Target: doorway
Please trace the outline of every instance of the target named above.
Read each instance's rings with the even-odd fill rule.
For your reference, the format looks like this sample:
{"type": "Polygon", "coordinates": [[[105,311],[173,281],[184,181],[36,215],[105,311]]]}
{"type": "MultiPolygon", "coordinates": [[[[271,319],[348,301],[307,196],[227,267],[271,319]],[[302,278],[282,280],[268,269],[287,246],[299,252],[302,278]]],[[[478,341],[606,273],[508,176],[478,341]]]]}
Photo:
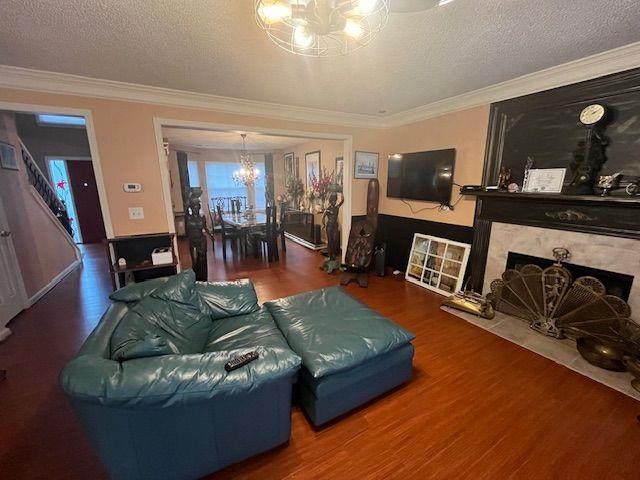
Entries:
{"type": "Polygon", "coordinates": [[[76,159],[47,157],[47,162],[49,177],[59,197],[66,205],[75,243],[98,243],[106,238],[105,229],[100,204],[97,183],[90,158],[74,158],[76,159]]]}
{"type": "MultiPolygon", "coordinates": [[[[184,170],[195,171],[198,175],[186,175],[185,188],[191,186],[193,176],[201,185],[207,178],[207,152],[218,150],[235,150],[237,158],[242,150],[241,134],[247,134],[247,139],[254,142],[252,156],[255,163],[261,154],[267,153],[271,161],[273,183],[266,188],[272,198],[278,197],[278,192],[287,193],[287,179],[291,174],[298,179],[305,190],[309,190],[311,175],[315,164],[317,176],[324,170],[340,180],[344,202],[340,214],[341,246],[344,255],[351,225],[352,205],[351,197],[352,179],[352,151],[353,141],[351,135],[289,130],[158,118],[154,118],[158,154],[163,180],[166,212],[171,231],[180,233],[184,218],[180,211],[181,200],[179,172],[171,158],[180,151],[184,153],[186,166],[192,165],[184,170]],[[336,149],[330,148],[330,153],[325,154],[323,148],[302,148],[297,153],[295,145],[317,142],[328,141],[337,145],[336,149]],[[289,145],[280,145],[275,153],[273,146],[255,145],[261,140],[279,143],[290,141],[289,145]],[[170,141],[171,133],[184,132],[179,141],[170,141]],[[227,144],[236,142],[236,147],[230,149],[227,144]]],[[[211,208],[217,194],[208,190],[208,184],[216,185],[214,181],[203,184],[203,205],[211,208]]],[[[265,157],[264,172],[269,172],[270,168],[265,157]]],[[[233,166],[234,171],[239,169],[237,159],[233,166]]]]}

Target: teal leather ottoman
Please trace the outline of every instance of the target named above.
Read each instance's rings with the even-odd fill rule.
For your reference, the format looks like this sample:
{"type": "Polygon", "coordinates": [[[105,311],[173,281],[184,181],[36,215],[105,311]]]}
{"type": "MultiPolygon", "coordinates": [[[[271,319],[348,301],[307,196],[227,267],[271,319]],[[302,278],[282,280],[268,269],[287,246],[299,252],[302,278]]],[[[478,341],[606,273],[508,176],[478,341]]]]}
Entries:
{"type": "Polygon", "coordinates": [[[381,394],[411,379],[414,348],[410,342],[414,339],[414,335],[345,293],[340,287],[330,287],[276,300],[265,304],[292,350],[302,358],[303,365],[297,386],[301,403],[314,425],[319,426],[363,404],[381,394]]]}

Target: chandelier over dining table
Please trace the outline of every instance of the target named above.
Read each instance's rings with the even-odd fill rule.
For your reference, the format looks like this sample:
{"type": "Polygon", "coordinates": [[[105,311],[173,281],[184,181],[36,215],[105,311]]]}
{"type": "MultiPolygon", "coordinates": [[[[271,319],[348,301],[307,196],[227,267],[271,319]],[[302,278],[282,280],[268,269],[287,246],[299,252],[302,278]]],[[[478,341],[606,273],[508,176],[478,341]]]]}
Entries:
{"type": "Polygon", "coordinates": [[[254,185],[259,178],[260,172],[256,167],[250,154],[247,152],[245,142],[246,138],[246,134],[241,134],[242,140],[242,151],[240,154],[240,168],[233,172],[232,176],[234,181],[238,184],[242,184],[248,187],[254,185]]]}
{"type": "Polygon", "coordinates": [[[321,57],[343,55],[359,49],[370,43],[386,24],[388,19],[390,0],[255,0],[255,14],[257,23],[267,34],[274,43],[285,50],[299,55],[321,57]]]}

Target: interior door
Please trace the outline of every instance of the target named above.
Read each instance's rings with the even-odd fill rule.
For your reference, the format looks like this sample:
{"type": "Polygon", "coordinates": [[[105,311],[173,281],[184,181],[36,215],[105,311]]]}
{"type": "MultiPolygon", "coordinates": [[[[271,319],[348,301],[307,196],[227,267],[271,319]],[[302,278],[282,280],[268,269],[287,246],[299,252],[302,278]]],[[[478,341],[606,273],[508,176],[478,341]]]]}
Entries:
{"type": "Polygon", "coordinates": [[[24,301],[22,291],[22,279],[18,266],[11,233],[1,199],[0,200],[0,339],[6,335],[8,331],[4,326],[24,308],[24,301]]]}
{"type": "Polygon", "coordinates": [[[78,223],[83,243],[97,243],[102,241],[106,236],[95,177],[91,160],[67,160],[67,169],[75,206],[78,223]]]}

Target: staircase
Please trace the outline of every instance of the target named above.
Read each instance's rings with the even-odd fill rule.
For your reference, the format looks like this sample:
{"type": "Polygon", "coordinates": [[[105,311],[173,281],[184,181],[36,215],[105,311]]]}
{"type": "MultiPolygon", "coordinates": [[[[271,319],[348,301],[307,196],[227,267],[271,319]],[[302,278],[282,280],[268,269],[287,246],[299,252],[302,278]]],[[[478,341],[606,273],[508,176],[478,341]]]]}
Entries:
{"type": "Polygon", "coordinates": [[[30,183],[38,193],[51,211],[60,222],[69,235],[73,237],[73,233],[67,211],[66,205],[58,197],[54,189],[40,169],[23,143],[21,143],[21,153],[26,169],[30,183]]]}

